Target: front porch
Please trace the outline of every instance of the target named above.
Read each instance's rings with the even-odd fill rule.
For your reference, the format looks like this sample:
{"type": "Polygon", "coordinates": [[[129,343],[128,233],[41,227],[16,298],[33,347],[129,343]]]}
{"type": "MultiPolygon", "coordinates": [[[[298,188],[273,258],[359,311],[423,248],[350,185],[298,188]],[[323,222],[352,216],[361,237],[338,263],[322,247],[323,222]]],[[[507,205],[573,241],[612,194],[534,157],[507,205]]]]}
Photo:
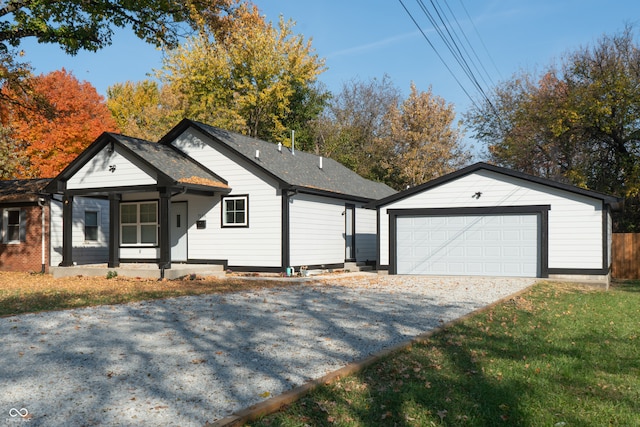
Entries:
{"type": "Polygon", "coordinates": [[[154,279],[166,279],[171,280],[194,274],[202,276],[209,276],[224,277],[225,273],[224,266],[219,264],[181,264],[173,263],[170,269],[163,269],[158,267],[158,264],[152,263],[123,263],[116,267],[109,267],[107,263],[102,264],[75,265],[62,267],[50,267],[50,272],[54,278],[58,278],[78,276],[99,277],[106,277],[110,272],[114,272],[120,277],[134,277],[154,279]]]}

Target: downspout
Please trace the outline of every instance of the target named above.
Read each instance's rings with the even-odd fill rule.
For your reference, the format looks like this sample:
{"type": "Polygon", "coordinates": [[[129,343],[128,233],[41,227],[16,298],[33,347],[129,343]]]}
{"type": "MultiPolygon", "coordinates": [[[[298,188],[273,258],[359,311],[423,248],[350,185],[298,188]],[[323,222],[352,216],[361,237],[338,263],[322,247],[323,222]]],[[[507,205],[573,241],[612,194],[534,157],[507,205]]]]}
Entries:
{"type": "Polygon", "coordinates": [[[44,274],[46,270],[46,238],[45,234],[46,224],[45,218],[46,212],[45,208],[46,206],[46,200],[41,197],[38,200],[38,204],[41,208],[41,274],[44,274]]]}

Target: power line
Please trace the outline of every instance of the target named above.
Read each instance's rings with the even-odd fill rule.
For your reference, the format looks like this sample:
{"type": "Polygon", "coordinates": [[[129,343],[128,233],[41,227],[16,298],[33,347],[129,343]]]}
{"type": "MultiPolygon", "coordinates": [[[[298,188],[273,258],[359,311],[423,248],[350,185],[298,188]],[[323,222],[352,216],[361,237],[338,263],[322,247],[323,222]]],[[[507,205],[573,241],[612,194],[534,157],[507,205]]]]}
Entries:
{"type": "MultiPolygon", "coordinates": [[[[444,0],[448,10],[463,36],[476,59],[476,62],[451,23],[451,21],[437,0],[429,0],[434,12],[429,9],[423,0],[416,0],[417,5],[428,20],[462,71],[484,101],[496,115],[501,123],[500,117],[497,110],[486,93],[481,81],[487,86],[487,82],[482,75],[481,68],[492,82],[490,76],[455,16],[448,3],[444,0]],[[480,81],[477,75],[480,74],[480,81]]],[[[478,105],[449,65],[427,35],[418,21],[406,5],[403,0],[399,0],[404,9],[438,57],[475,107],[479,109],[478,105]]]]}
{"type": "Polygon", "coordinates": [[[502,79],[501,73],[488,49],[481,36],[476,26],[474,21],[471,17],[463,2],[463,0],[459,0],[460,4],[466,15],[469,21],[472,25],[476,34],[482,45],[487,56],[494,67],[499,77],[502,79]]]}
{"type": "Polygon", "coordinates": [[[425,32],[422,28],[409,10],[404,3],[403,0],[398,0],[404,9],[416,26],[424,38],[431,47],[447,70],[448,70],[451,75],[462,90],[471,101],[476,108],[478,108],[478,106],[465,87],[444,59],[428,37],[425,32]]]}

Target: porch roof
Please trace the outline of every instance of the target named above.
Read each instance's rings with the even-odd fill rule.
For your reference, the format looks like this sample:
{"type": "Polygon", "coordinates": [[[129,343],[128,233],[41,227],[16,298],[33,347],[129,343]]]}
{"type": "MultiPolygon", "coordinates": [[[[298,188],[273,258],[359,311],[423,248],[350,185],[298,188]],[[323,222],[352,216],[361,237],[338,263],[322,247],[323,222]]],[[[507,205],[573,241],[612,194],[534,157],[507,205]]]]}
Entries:
{"type": "MultiPolygon", "coordinates": [[[[157,187],[181,188],[192,191],[217,192],[226,193],[230,191],[227,181],[217,175],[180,151],[172,147],[114,133],[104,133],[73,161],[55,178],[46,187],[46,191],[50,193],[60,193],[66,190],[66,182],[103,150],[111,145],[113,151],[115,145],[120,153],[137,164],[144,165],[144,169],[151,170],[156,175],[157,187]]],[[[99,188],[80,190],[84,193],[101,194],[120,189],[124,191],[140,191],[141,187],[133,183],[124,187],[111,187],[107,183],[99,188]]],[[[147,185],[144,190],[148,190],[147,185]]]]}
{"type": "Polygon", "coordinates": [[[132,154],[136,155],[162,174],[172,179],[175,183],[191,185],[212,187],[220,189],[230,189],[226,181],[171,146],[168,146],[118,134],[111,133],[110,136],[119,141],[121,145],[129,150],[132,154]]]}

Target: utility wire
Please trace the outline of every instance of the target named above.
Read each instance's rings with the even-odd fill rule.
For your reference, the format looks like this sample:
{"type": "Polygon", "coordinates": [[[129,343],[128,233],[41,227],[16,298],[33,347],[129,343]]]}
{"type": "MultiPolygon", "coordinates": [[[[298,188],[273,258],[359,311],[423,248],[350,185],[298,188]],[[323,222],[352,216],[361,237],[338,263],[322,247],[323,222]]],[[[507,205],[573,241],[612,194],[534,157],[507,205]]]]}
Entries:
{"type": "Polygon", "coordinates": [[[424,38],[431,47],[438,57],[442,63],[449,72],[456,82],[472,103],[476,108],[479,108],[475,101],[455,74],[427,36],[425,32],[422,28],[409,10],[404,3],[403,0],[398,0],[404,9],[416,26],[424,38]]]}
{"type": "Polygon", "coordinates": [[[474,21],[471,17],[463,2],[463,0],[459,0],[460,4],[466,15],[468,19],[471,23],[478,38],[483,47],[485,52],[496,71],[501,80],[502,79],[502,75],[487,47],[482,38],[476,26],[474,21]]]}
{"type": "MultiPolygon", "coordinates": [[[[496,85],[485,67],[476,50],[470,41],[455,14],[451,8],[447,0],[444,0],[444,4],[445,4],[457,27],[459,31],[462,35],[472,53],[475,58],[481,69],[481,71],[477,66],[475,61],[471,61],[475,69],[480,75],[480,77],[486,86],[493,87],[496,85]],[[484,76],[482,73],[483,70],[484,76]]],[[[464,43],[460,42],[465,52],[469,55],[464,43]]],[[[473,23],[472,19],[471,21],[472,25],[473,23]]]]}
{"type": "MultiPolygon", "coordinates": [[[[425,15],[444,44],[485,103],[489,106],[498,119],[498,121],[502,124],[499,113],[486,93],[476,74],[482,74],[477,66],[470,56],[462,41],[456,32],[441,6],[439,5],[438,0],[430,0],[430,3],[436,13],[432,13],[422,0],[415,0],[424,15],[425,15]]],[[[474,100],[435,46],[427,36],[426,33],[403,1],[399,0],[405,10],[430,46],[475,107],[479,109],[475,100],[474,100]]],[[[461,31],[464,34],[455,15],[447,3],[447,7],[461,31]]],[[[464,36],[475,56],[478,57],[473,47],[469,42],[465,34],[464,36]]],[[[486,70],[482,63],[478,58],[482,69],[486,70]]],[[[486,86],[486,81],[481,77],[486,86]]]]}
{"type": "Polygon", "coordinates": [[[434,0],[429,0],[434,9],[438,19],[431,13],[422,0],[416,0],[420,7],[440,36],[440,37],[467,77],[484,99],[488,101],[488,99],[483,89],[470,66],[469,63],[463,54],[455,40],[449,27],[442,16],[438,7],[434,2],[434,0]]]}

